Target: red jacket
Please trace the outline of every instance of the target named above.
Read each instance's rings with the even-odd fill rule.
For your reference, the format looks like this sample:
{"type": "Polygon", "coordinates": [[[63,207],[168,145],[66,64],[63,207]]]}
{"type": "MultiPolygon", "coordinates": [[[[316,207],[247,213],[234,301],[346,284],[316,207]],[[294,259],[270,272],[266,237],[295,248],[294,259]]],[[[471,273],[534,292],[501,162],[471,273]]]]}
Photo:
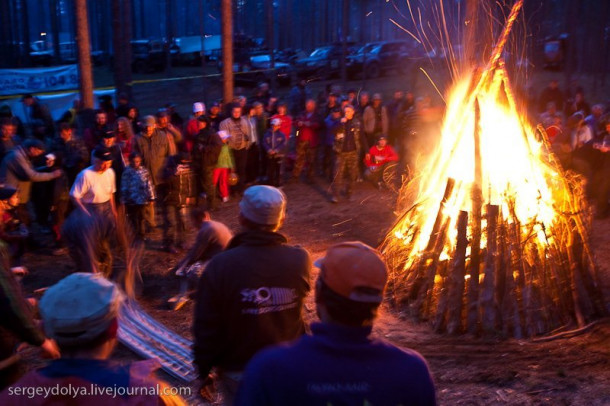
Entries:
{"type": "Polygon", "coordinates": [[[276,118],[281,120],[280,131],[286,135],[287,139],[291,137],[290,136],[292,132],[292,120],[291,116],[287,115],[282,115],[276,114],[271,117],[271,120],[276,119],[276,118]]]}
{"type": "Polygon", "coordinates": [[[309,113],[303,112],[297,117],[296,122],[296,127],[299,134],[298,135],[297,142],[309,142],[312,147],[317,146],[319,141],[319,131],[322,126],[321,118],[315,113],[309,113]]]}
{"type": "Polygon", "coordinates": [[[398,156],[394,150],[390,145],[386,145],[383,149],[380,149],[375,145],[370,148],[369,153],[369,159],[365,159],[364,161],[367,167],[374,171],[376,169],[380,166],[389,162],[398,161],[398,156]]]}

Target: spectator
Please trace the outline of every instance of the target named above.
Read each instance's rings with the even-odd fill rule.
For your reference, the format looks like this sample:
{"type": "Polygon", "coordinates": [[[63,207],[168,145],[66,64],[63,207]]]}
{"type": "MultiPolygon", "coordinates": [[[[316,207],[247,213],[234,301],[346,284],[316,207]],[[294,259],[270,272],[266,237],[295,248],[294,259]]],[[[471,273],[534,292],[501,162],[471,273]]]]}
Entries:
{"type": "Polygon", "coordinates": [[[121,178],[120,187],[121,192],[120,197],[121,204],[125,204],[127,218],[131,225],[137,240],[144,241],[146,232],[145,228],[146,206],[154,204],[155,196],[155,190],[149,173],[146,168],[142,166],[142,158],[140,154],[136,152],[132,152],[129,157],[129,161],[130,165],[125,169],[121,178]]]}
{"type": "Polygon", "coordinates": [[[176,248],[183,251],[185,239],[188,206],[192,204],[197,196],[197,188],[195,175],[192,169],[191,160],[188,152],[183,151],[178,154],[168,158],[164,171],[164,186],[162,189],[163,193],[159,195],[162,207],[163,223],[163,248],[168,252],[173,254],[177,253],[176,248]]]}
{"type": "Polygon", "coordinates": [[[301,79],[297,84],[291,91],[289,95],[290,105],[290,113],[294,118],[299,114],[305,110],[307,100],[311,99],[312,96],[310,90],[306,86],[307,82],[305,79],[301,79]]]}
{"type": "MultiPolygon", "coordinates": [[[[68,276],[47,290],[40,302],[40,310],[46,331],[58,344],[62,352],[62,357],[39,369],[30,372],[12,387],[15,388],[37,388],[49,390],[57,387],[65,388],[71,385],[77,395],[68,402],[73,404],[108,405],[114,404],[135,405],[186,405],[184,401],[176,395],[168,395],[169,386],[151,375],[158,365],[155,361],[141,361],[123,365],[108,360],[117,344],[118,314],[122,299],[122,295],[118,287],[100,275],[81,273],[75,273],[68,276]],[[100,392],[96,396],[87,395],[94,387],[100,392]],[[121,391],[127,394],[122,396],[121,391]]],[[[4,391],[0,396],[0,403],[15,405],[35,405],[66,404],[68,398],[63,394],[38,393],[34,397],[10,395],[10,391],[4,391]]]]}
{"type": "Polygon", "coordinates": [[[210,123],[210,127],[214,132],[218,132],[220,129],[220,124],[224,119],[220,113],[222,108],[218,102],[213,102],[210,107],[207,117],[210,123]]]}
{"type": "Polygon", "coordinates": [[[204,382],[202,394],[208,394],[212,381],[208,375],[213,366],[217,368],[221,386],[225,396],[225,404],[231,404],[245,366],[252,356],[264,347],[295,339],[305,333],[305,324],[302,317],[303,301],[309,289],[310,257],[304,249],[288,245],[285,237],[278,233],[285,217],[286,199],[281,190],[268,186],[253,186],[246,190],[240,204],[239,220],[243,230],[233,238],[226,250],[212,258],[201,278],[196,296],[195,318],[193,326],[195,363],[204,382]]]}
{"type": "Polygon", "coordinates": [[[195,139],[193,151],[193,168],[200,182],[200,189],[205,195],[208,210],[214,210],[216,207],[216,188],[214,182],[214,169],[216,166],[223,143],[217,133],[210,126],[209,119],[204,116],[199,116],[198,121],[198,125],[199,131],[195,139]]]}
{"type": "Polygon", "coordinates": [[[97,110],[95,114],[95,125],[92,127],[86,128],[83,134],[83,139],[89,151],[93,150],[101,141],[105,134],[107,134],[110,130],[107,123],[107,115],[105,111],[101,110],[97,110]]]}
{"type": "Polygon", "coordinates": [[[59,127],[59,136],[52,141],[49,151],[56,157],[56,164],[67,174],[69,185],[73,183],[78,173],[88,165],[89,161],[89,156],[85,143],[79,138],[74,136],[74,131],[72,127],[66,123],[62,123],[59,127]]]}
{"type": "Polygon", "coordinates": [[[264,123],[259,126],[259,118],[261,122],[265,118],[257,116],[257,108],[260,109],[260,113],[264,112],[261,102],[255,102],[251,108],[247,111],[246,119],[248,126],[248,132],[250,139],[248,150],[246,173],[246,177],[245,181],[247,185],[251,184],[258,180],[260,175],[261,148],[260,144],[264,135],[265,127],[264,123]],[[259,130],[263,130],[263,132],[259,134],[259,130]]]}
{"type": "Polygon", "coordinates": [[[327,98],[325,105],[321,105],[320,112],[320,116],[324,119],[328,117],[331,113],[331,112],[334,108],[339,107],[338,98],[336,94],[332,92],[329,92],[327,98]]]}
{"type": "Polygon", "coordinates": [[[378,138],[376,145],[372,146],[369,151],[365,156],[365,164],[367,168],[365,172],[365,177],[381,189],[381,179],[384,170],[389,163],[398,161],[398,156],[392,147],[392,146],[387,143],[387,138],[383,135],[378,138]]]}
{"type": "Polygon", "coordinates": [[[54,135],[54,125],[53,120],[49,111],[48,106],[41,104],[37,98],[35,98],[30,94],[26,94],[21,99],[24,106],[26,118],[26,125],[30,127],[30,134],[34,134],[34,123],[38,121],[42,123],[43,133],[45,134],[54,135]]]}
{"type": "Polygon", "coordinates": [[[205,104],[200,102],[193,103],[193,114],[190,119],[189,119],[185,128],[185,151],[192,152],[193,145],[196,137],[199,132],[199,123],[198,118],[205,115],[205,104]]]}
{"type": "Polygon", "coordinates": [[[548,102],[546,109],[540,116],[539,120],[542,125],[547,128],[554,124],[557,117],[563,122],[563,118],[561,114],[558,110],[554,102],[548,102]]]}
{"type": "Polygon", "coordinates": [[[279,187],[281,184],[281,166],[285,154],[287,143],[287,137],[281,130],[281,121],[279,118],[271,119],[271,128],[268,130],[263,139],[263,149],[267,156],[267,175],[268,181],[271,186],[279,187]]]}
{"type": "MultiPolygon", "coordinates": [[[[136,141],[134,147],[134,151],[138,152],[142,157],[143,165],[150,173],[153,184],[157,188],[162,182],[161,174],[165,161],[170,154],[170,150],[169,141],[167,137],[156,131],[155,117],[151,116],[145,116],[142,125],[142,132],[136,137],[136,141]]],[[[158,195],[158,191],[156,191],[155,195],[158,195]]]]}
{"type": "Polygon", "coordinates": [[[295,120],[298,134],[296,142],[296,159],[292,175],[293,181],[298,182],[302,171],[305,165],[307,165],[307,170],[306,174],[308,183],[312,183],[313,179],[316,150],[319,140],[319,133],[322,126],[322,121],[316,112],[316,103],[312,98],[306,101],[305,109],[295,120]]]}
{"type": "Polygon", "coordinates": [[[19,214],[26,224],[30,225],[28,210],[26,205],[30,199],[31,183],[48,181],[59,177],[62,173],[61,169],[56,169],[50,172],[42,172],[34,168],[31,159],[40,156],[44,151],[45,147],[43,143],[36,139],[28,139],[22,144],[7,154],[0,165],[0,182],[18,189],[20,193],[19,214]]]}
{"type": "Polygon", "coordinates": [[[184,120],[181,116],[176,110],[176,103],[168,103],[165,105],[165,109],[168,115],[169,119],[169,123],[179,132],[184,128],[184,120]]]}
{"type": "Polygon", "coordinates": [[[362,122],[368,145],[374,145],[380,134],[387,135],[388,133],[389,127],[387,111],[386,107],[382,105],[382,98],[380,93],[374,93],[372,103],[365,108],[362,117],[362,122]]]}
{"type": "Polygon", "coordinates": [[[126,93],[120,93],[118,97],[118,102],[116,110],[116,114],[117,118],[126,117],[128,116],[129,111],[132,107],[133,106],[129,103],[129,99],[126,93]]]}
{"type": "Polygon", "coordinates": [[[368,92],[364,91],[362,91],[359,96],[358,104],[356,106],[356,117],[360,119],[361,120],[362,119],[364,114],[364,110],[369,106],[370,102],[370,96],[368,92]]]}
{"type": "Polygon", "coordinates": [[[539,98],[538,103],[539,112],[543,112],[546,108],[549,102],[554,102],[556,107],[558,111],[563,111],[564,105],[564,96],[563,92],[559,89],[557,80],[554,79],[549,82],[549,84],[541,93],[539,98]]]}
{"type": "Polygon", "coordinates": [[[288,106],[286,102],[282,101],[278,105],[278,109],[277,114],[271,116],[271,119],[280,119],[281,123],[280,129],[289,139],[292,133],[292,127],[293,121],[291,116],[287,114],[288,110],[288,106]]]}
{"type": "Polygon", "coordinates": [[[225,131],[219,131],[218,134],[223,144],[218,155],[218,159],[213,172],[213,181],[214,187],[218,186],[219,195],[223,203],[229,201],[229,186],[228,182],[229,178],[229,174],[235,170],[235,165],[232,150],[229,146],[229,142],[230,134],[225,131]]]}
{"type": "Polygon", "coordinates": [[[16,136],[16,130],[17,128],[13,119],[9,118],[3,118],[0,124],[0,137],[1,135],[0,144],[0,161],[12,150],[20,143],[16,136]]]}
{"type": "Polygon", "coordinates": [[[129,120],[130,124],[132,128],[133,134],[139,134],[142,130],[141,126],[140,126],[138,109],[134,106],[133,106],[129,109],[127,117],[129,120]]]}
{"type": "Polygon", "coordinates": [[[585,122],[589,127],[594,137],[600,132],[604,132],[605,129],[600,127],[601,118],[604,112],[604,106],[601,104],[597,104],[591,107],[591,114],[587,116],[585,114],[585,122]]]}
{"type": "Polygon", "coordinates": [[[126,117],[119,117],[116,121],[114,126],[115,142],[118,146],[123,154],[123,158],[124,162],[128,162],[129,156],[133,150],[135,141],[134,133],[129,121],[126,117]]]}
{"type": "Polygon", "coordinates": [[[394,92],[392,101],[389,102],[387,106],[388,126],[388,141],[390,145],[394,145],[400,133],[401,123],[401,114],[403,110],[403,106],[405,102],[404,92],[400,90],[395,90],[394,92]]]}
{"type": "Polygon", "coordinates": [[[325,135],[323,145],[322,147],[323,151],[322,167],[323,175],[331,182],[334,174],[334,151],[333,149],[336,135],[341,124],[341,110],[338,106],[331,111],[330,115],[325,118],[325,135]]]}
{"type": "MultiPolygon", "coordinates": [[[[23,296],[20,287],[10,267],[9,255],[3,242],[0,246],[0,307],[2,316],[0,320],[0,361],[3,365],[0,369],[0,391],[17,381],[23,372],[24,367],[20,360],[20,356],[13,352],[19,341],[28,343],[32,345],[39,346],[46,355],[55,358],[59,358],[59,350],[53,341],[46,338],[34,320],[31,307],[27,300],[23,296]]],[[[16,189],[5,186],[0,186],[0,215],[2,217],[6,201],[16,193],[16,189]]],[[[0,394],[0,404],[12,405],[11,399],[4,398],[5,394],[0,394]]]]}
{"type": "Polygon", "coordinates": [[[103,95],[98,98],[99,108],[106,113],[108,125],[112,126],[114,123],[117,117],[112,101],[112,96],[108,95],[103,95]]]}
{"type": "Polygon", "coordinates": [[[355,110],[353,106],[349,105],[344,108],[344,116],[341,120],[342,125],[338,127],[335,136],[334,150],[336,155],[335,162],[335,170],[332,185],[332,193],[330,199],[331,203],[338,203],[338,196],[342,191],[344,180],[347,174],[348,182],[345,189],[345,194],[348,200],[351,200],[352,186],[353,182],[357,179],[359,172],[359,157],[362,150],[367,150],[367,146],[366,139],[362,133],[360,121],[355,117],[355,110]]]}
{"type": "Polygon", "coordinates": [[[170,155],[175,155],[178,150],[178,146],[182,141],[182,135],[180,130],[170,122],[170,114],[165,110],[161,110],[157,115],[157,132],[161,135],[167,138],[169,147],[170,155]]]}
{"type": "Polygon", "coordinates": [[[257,354],[247,366],[235,405],[358,405],[407,405],[432,406],[436,404],[434,385],[426,362],[420,354],[412,350],[400,348],[378,338],[371,337],[375,318],[382,300],[387,280],[387,267],[379,252],[360,242],[343,242],[328,248],[327,255],[316,263],[321,269],[315,286],[316,307],[320,322],[312,325],[312,335],[302,337],[295,344],[268,349],[257,354]]]}
{"type": "Polygon", "coordinates": [[[7,187],[8,192],[13,194],[7,199],[0,199],[0,206],[3,206],[0,210],[0,240],[7,244],[6,248],[10,257],[10,266],[14,267],[18,267],[22,265],[22,258],[26,250],[26,244],[29,233],[27,227],[22,221],[18,213],[19,196],[18,191],[12,192],[13,189],[7,187]]]}
{"type": "Polygon", "coordinates": [[[583,112],[586,118],[591,112],[590,105],[585,100],[584,96],[584,92],[580,89],[575,93],[575,97],[573,99],[569,99],[566,104],[565,109],[565,116],[570,117],[575,113],[579,111],[583,112]]]}
{"type": "Polygon", "coordinates": [[[247,118],[242,115],[242,108],[238,105],[233,105],[230,117],[222,121],[220,125],[220,131],[225,131],[229,136],[228,143],[232,153],[235,165],[235,171],[238,177],[238,183],[234,190],[239,194],[243,192],[247,175],[247,168],[248,150],[251,144],[250,125],[247,118]]]}

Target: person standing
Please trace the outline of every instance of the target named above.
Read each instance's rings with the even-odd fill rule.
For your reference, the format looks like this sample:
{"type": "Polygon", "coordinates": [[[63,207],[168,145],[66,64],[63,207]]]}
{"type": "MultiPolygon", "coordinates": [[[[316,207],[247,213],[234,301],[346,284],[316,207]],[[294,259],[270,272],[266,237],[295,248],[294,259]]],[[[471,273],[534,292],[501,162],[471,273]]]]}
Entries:
{"type": "Polygon", "coordinates": [[[290,341],[299,337],[305,332],[305,325],[302,315],[304,299],[310,289],[309,280],[311,261],[308,252],[302,248],[288,245],[287,239],[278,232],[285,218],[286,199],[283,193],[274,187],[258,185],[247,188],[239,205],[240,209],[239,219],[242,231],[233,237],[225,251],[213,257],[201,277],[196,295],[195,315],[193,324],[195,364],[204,383],[202,394],[209,394],[213,379],[208,375],[215,366],[225,397],[225,404],[231,404],[245,365],[255,353],[267,346],[290,341]]]}
{"type": "Polygon", "coordinates": [[[112,272],[112,257],[111,246],[116,238],[116,225],[117,213],[114,196],[116,189],[115,174],[111,167],[113,158],[111,151],[100,145],[93,152],[92,165],[79,173],[70,191],[70,196],[75,207],[64,223],[62,230],[62,235],[78,270],[90,272],[101,272],[108,278],[112,272]]]}
{"type": "Polygon", "coordinates": [[[355,110],[353,106],[347,105],[344,109],[344,116],[341,120],[342,125],[338,127],[335,137],[334,149],[335,153],[335,162],[334,175],[332,185],[332,194],[329,200],[333,203],[338,203],[338,196],[343,190],[344,179],[347,175],[348,180],[345,189],[345,194],[348,200],[351,200],[352,186],[358,177],[360,168],[359,159],[360,153],[367,150],[367,142],[361,130],[361,126],[360,122],[355,116],[355,110]]]}
{"type": "Polygon", "coordinates": [[[199,117],[205,116],[205,104],[201,102],[197,102],[193,104],[193,114],[186,124],[184,133],[185,135],[184,140],[185,146],[185,150],[191,153],[196,137],[199,132],[199,117]]]}
{"type": "Polygon", "coordinates": [[[387,136],[389,127],[387,111],[386,107],[382,105],[382,98],[380,93],[375,93],[373,96],[372,103],[367,106],[364,110],[362,118],[364,132],[367,139],[367,144],[373,146],[376,142],[377,138],[381,135],[387,136]]]}
{"type": "Polygon", "coordinates": [[[263,139],[263,149],[267,157],[267,175],[268,181],[271,186],[279,187],[281,184],[281,166],[285,153],[287,142],[287,137],[281,130],[281,120],[277,118],[271,120],[271,128],[268,130],[263,139]]]}
{"type": "Polygon", "coordinates": [[[231,150],[235,165],[235,171],[238,177],[238,182],[235,186],[235,192],[239,194],[243,193],[247,175],[247,170],[248,150],[251,144],[251,135],[249,131],[250,127],[247,118],[242,116],[242,107],[234,103],[231,109],[231,116],[220,123],[220,131],[224,131],[229,135],[228,144],[231,150]]]}
{"type": "Polygon", "coordinates": [[[130,164],[125,170],[121,179],[120,186],[121,190],[120,197],[121,204],[125,204],[127,218],[131,224],[137,240],[143,241],[145,236],[145,224],[146,206],[154,204],[155,192],[149,173],[146,168],[142,166],[142,158],[140,154],[136,152],[132,152],[129,157],[130,164]]]}
{"type": "Polygon", "coordinates": [[[387,267],[379,252],[359,241],[338,243],[327,250],[325,257],[315,263],[321,269],[315,285],[316,310],[321,322],[312,324],[312,336],[302,336],[295,344],[267,349],[257,354],[247,366],[236,400],[235,405],[262,406],[299,405],[397,405],[436,406],[436,395],[433,381],[425,359],[416,351],[395,346],[384,340],[374,337],[372,331],[383,297],[388,276],[387,267]]]}
{"type": "Polygon", "coordinates": [[[214,210],[217,204],[216,199],[216,189],[214,183],[214,172],[223,143],[217,132],[210,127],[209,119],[205,116],[198,117],[198,125],[199,131],[195,138],[193,150],[193,167],[200,183],[200,191],[205,194],[206,201],[208,210],[214,210]]]}
{"type": "Polygon", "coordinates": [[[307,165],[307,180],[309,183],[313,182],[314,167],[316,155],[316,149],[318,145],[319,132],[322,126],[322,122],[316,111],[316,102],[312,99],[308,99],[305,105],[305,109],[295,120],[297,129],[296,152],[296,159],[292,175],[294,181],[298,182],[302,171],[305,165],[307,165]]]}

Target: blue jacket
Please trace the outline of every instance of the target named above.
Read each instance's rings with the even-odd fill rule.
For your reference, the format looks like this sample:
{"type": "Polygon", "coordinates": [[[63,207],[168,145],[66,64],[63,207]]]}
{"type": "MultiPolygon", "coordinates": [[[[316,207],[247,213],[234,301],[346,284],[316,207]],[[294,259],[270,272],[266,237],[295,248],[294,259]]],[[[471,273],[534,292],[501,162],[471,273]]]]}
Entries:
{"type": "Polygon", "coordinates": [[[396,347],[384,341],[370,338],[371,327],[350,327],[326,323],[316,323],[311,326],[313,335],[303,337],[293,345],[271,348],[256,355],[247,366],[237,397],[235,405],[309,405],[351,405],[358,406],[367,405],[376,406],[413,405],[432,406],[436,404],[434,386],[425,360],[415,351],[396,347]]]}
{"type": "Polygon", "coordinates": [[[273,149],[277,151],[277,155],[281,156],[285,154],[286,147],[287,137],[284,133],[279,130],[274,132],[270,128],[265,134],[263,138],[262,144],[264,149],[267,153],[273,149]]]}

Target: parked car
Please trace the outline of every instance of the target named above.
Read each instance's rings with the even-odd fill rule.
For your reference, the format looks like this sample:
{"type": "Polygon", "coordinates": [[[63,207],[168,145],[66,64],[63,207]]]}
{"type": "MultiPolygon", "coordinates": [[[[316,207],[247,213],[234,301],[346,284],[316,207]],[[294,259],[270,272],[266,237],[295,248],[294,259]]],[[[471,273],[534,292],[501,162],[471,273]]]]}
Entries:
{"type": "Polygon", "coordinates": [[[354,77],[357,75],[365,75],[366,78],[376,78],[391,71],[395,71],[404,74],[409,73],[413,66],[414,61],[421,58],[421,55],[415,53],[413,44],[405,41],[383,41],[365,44],[354,54],[349,56],[347,65],[348,77],[354,77]]]}
{"type": "Polygon", "coordinates": [[[29,54],[31,63],[34,65],[50,66],[52,64],[54,57],[53,49],[47,42],[43,41],[35,41],[30,44],[30,50],[29,54]]]}
{"type": "MultiPolygon", "coordinates": [[[[78,59],[78,51],[74,42],[63,42],[59,44],[59,53],[61,62],[66,63],[76,63],[78,59]]],[[[102,51],[91,51],[91,60],[94,65],[102,65],[104,61],[105,57],[105,53],[102,51]]]]}
{"type": "MultiPolygon", "coordinates": [[[[271,72],[271,59],[269,53],[265,54],[252,56],[246,61],[235,62],[233,65],[234,79],[236,83],[242,86],[251,87],[257,86],[260,82],[269,82],[274,74],[276,82],[281,86],[288,86],[290,85],[294,70],[291,65],[280,61],[274,61],[274,70],[271,72]]],[[[218,65],[220,71],[222,68],[222,64],[220,61],[218,65]]]]}
{"type": "MultiPolygon", "coordinates": [[[[343,56],[341,43],[316,48],[308,57],[296,61],[295,66],[296,71],[299,78],[312,79],[325,79],[339,75],[341,66],[341,60],[343,56]]],[[[356,50],[354,43],[348,43],[348,55],[356,50]]]]}
{"type": "Polygon", "coordinates": [[[132,71],[148,73],[158,71],[165,69],[166,63],[166,56],[163,42],[158,40],[131,40],[132,50],[132,71]]]}

